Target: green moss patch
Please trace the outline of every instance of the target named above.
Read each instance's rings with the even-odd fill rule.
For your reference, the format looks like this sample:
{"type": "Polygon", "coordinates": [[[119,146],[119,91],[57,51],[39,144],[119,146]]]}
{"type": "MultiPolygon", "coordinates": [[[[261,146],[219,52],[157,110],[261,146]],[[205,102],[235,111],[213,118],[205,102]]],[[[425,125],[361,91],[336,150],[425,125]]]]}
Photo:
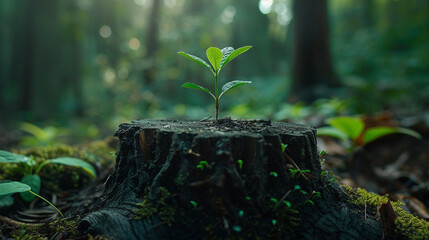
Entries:
{"type": "MultiPolygon", "coordinates": [[[[423,219],[418,218],[405,210],[401,207],[402,203],[398,201],[391,201],[392,207],[397,216],[395,223],[396,228],[394,233],[398,234],[407,239],[414,240],[425,240],[429,239],[429,222],[423,219]]],[[[369,211],[376,212],[381,205],[385,203],[389,200],[388,195],[381,196],[381,195],[375,193],[369,192],[364,189],[360,188],[354,189],[349,186],[344,185],[348,193],[351,194],[350,198],[350,202],[357,205],[364,207],[369,211]]]]}

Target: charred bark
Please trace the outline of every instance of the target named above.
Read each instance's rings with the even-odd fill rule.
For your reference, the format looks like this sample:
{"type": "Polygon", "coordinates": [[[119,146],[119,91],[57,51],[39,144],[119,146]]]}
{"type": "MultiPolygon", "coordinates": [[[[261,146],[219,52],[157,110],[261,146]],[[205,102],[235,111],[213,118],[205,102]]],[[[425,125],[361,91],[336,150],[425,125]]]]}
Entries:
{"type": "Polygon", "coordinates": [[[348,197],[338,186],[323,179],[317,154],[315,129],[309,126],[267,121],[235,121],[228,119],[220,119],[218,124],[211,122],[144,121],[121,125],[116,134],[120,141],[120,148],[117,156],[115,170],[105,184],[105,191],[98,201],[88,208],[88,213],[79,224],[79,231],[98,234],[117,239],[234,239],[238,237],[252,239],[260,238],[291,239],[381,239],[382,230],[380,224],[369,216],[365,219],[363,215],[347,202],[348,197]],[[313,205],[308,202],[313,191],[321,193],[321,199],[313,199],[313,205]],[[310,172],[292,175],[290,169],[310,170],[310,172]],[[283,153],[281,143],[288,145],[283,153]],[[140,215],[141,219],[135,220],[140,215]]]}

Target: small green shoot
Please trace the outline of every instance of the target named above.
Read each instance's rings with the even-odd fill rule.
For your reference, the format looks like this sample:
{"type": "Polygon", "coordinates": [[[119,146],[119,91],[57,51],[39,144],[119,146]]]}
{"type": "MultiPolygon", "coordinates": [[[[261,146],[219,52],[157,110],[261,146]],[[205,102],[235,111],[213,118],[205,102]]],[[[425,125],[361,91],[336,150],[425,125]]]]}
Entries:
{"type": "Polygon", "coordinates": [[[279,201],[275,198],[270,198],[270,202],[271,201],[277,204],[278,202],[279,201]]]}
{"type": "Polygon", "coordinates": [[[311,195],[312,200],[313,199],[317,198],[321,198],[321,193],[317,191],[313,191],[311,195]]]}
{"type": "Polygon", "coordinates": [[[237,226],[233,226],[233,231],[240,233],[242,230],[241,226],[235,225],[237,226]]]}
{"type": "Polygon", "coordinates": [[[244,215],[244,211],[242,210],[240,210],[238,214],[239,217],[243,217],[244,215]]]}
{"type": "Polygon", "coordinates": [[[27,225],[23,224],[21,226],[21,230],[19,236],[19,238],[17,239],[19,239],[23,238],[26,232],[25,226],[27,225]]]}
{"type": "Polygon", "coordinates": [[[288,208],[292,208],[290,207],[292,206],[290,201],[284,200],[283,202],[288,208]]]}
{"type": "Polygon", "coordinates": [[[246,196],[245,199],[250,201],[252,198],[250,196],[246,196]]]}
{"type": "Polygon", "coordinates": [[[60,139],[59,138],[64,136],[68,134],[68,131],[57,127],[50,126],[43,128],[40,127],[31,123],[21,122],[19,129],[30,135],[24,136],[20,142],[21,145],[26,146],[42,146],[53,145],[57,144],[60,139]]]}
{"type": "MultiPolygon", "coordinates": [[[[316,198],[321,198],[321,193],[317,191],[313,191],[308,197],[308,199],[303,203],[308,203],[312,205],[315,205],[314,200],[318,199],[316,198]]],[[[307,194],[305,191],[305,195],[307,194]]]]}
{"type": "Polygon", "coordinates": [[[294,188],[294,190],[300,190],[301,188],[301,186],[299,185],[295,185],[294,188]]]}
{"type": "Polygon", "coordinates": [[[194,89],[206,92],[214,98],[216,105],[216,122],[218,119],[219,105],[219,101],[223,94],[232,89],[246,84],[250,84],[252,81],[245,81],[235,80],[227,83],[222,87],[222,91],[219,95],[218,78],[219,74],[225,65],[241,54],[248,50],[253,46],[245,46],[234,50],[232,47],[226,47],[221,50],[219,48],[213,47],[207,48],[206,55],[211,65],[210,66],[207,62],[200,58],[184,52],[178,52],[178,54],[208,69],[213,75],[215,84],[214,88],[215,92],[214,94],[208,89],[191,82],[187,82],[182,85],[182,87],[194,89]]]}
{"type": "Polygon", "coordinates": [[[309,174],[310,172],[310,170],[306,169],[307,170],[293,169],[289,169],[289,171],[291,174],[292,178],[298,178],[303,175],[305,174],[309,174]]]}
{"type": "Polygon", "coordinates": [[[332,184],[332,182],[336,182],[339,180],[335,177],[333,177],[329,180],[332,184]]]}
{"type": "Polygon", "coordinates": [[[282,152],[284,153],[288,145],[288,144],[281,143],[282,152]]]}
{"type": "Polygon", "coordinates": [[[206,161],[200,161],[198,165],[195,167],[202,169],[200,170],[204,170],[204,169],[209,167],[208,162],[206,161]]]}
{"type": "Polygon", "coordinates": [[[276,219],[272,219],[272,224],[275,225],[277,224],[277,220],[276,219]]]}
{"type": "Polygon", "coordinates": [[[239,169],[242,169],[243,165],[243,160],[237,160],[238,166],[239,164],[239,169]]]}
{"type": "Polygon", "coordinates": [[[192,204],[195,211],[196,210],[198,206],[198,203],[195,201],[191,200],[190,202],[191,206],[192,204]]]}
{"type": "Polygon", "coordinates": [[[270,171],[270,176],[273,176],[277,178],[278,177],[278,173],[273,171],[271,173],[270,171]]]}

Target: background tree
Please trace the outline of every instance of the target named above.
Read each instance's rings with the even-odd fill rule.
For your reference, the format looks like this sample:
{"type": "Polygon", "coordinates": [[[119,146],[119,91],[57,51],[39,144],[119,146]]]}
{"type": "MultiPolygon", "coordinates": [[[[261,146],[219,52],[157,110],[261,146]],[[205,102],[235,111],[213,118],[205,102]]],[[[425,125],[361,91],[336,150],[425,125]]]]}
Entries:
{"type": "Polygon", "coordinates": [[[292,96],[292,100],[300,100],[306,102],[311,102],[321,97],[328,97],[328,89],[336,85],[336,78],[333,69],[330,50],[329,33],[327,6],[327,0],[295,0],[293,6],[294,19],[293,24],[294,51],[293,56],[293,73],[292,96]]]}
{"type": "Polygon", "coordinates": [[[147,50],[146,58],[148,63],[144,72],[144,81],[145,85],[150,85],[153,81],[156,73],[157,53],[160,43],[159,42],[159,38],[160,16],[163,4],[163,0],[152,0],[152,6],[147,23],[148,23],[145,45],[146,45],[146,52],[147,50]]]}

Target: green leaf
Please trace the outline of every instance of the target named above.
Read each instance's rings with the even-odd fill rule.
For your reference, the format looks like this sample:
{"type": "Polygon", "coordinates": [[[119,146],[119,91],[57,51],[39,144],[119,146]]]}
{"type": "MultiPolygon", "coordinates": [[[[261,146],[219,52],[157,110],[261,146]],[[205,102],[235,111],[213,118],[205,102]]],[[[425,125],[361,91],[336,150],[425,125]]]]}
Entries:
{"type": "Polygon", "coordinates": [[[47,160],[48,162],[53,163],[71,166],[78,167],[80,167],[88,173],[93,177],[96,177],[97,175],[95,170],[93,166],[87,162],[80,159],[69,157],[61,157],[59,158],[58,158],[47,160]]]}
{"type": "Polygon", "coordinates": [[[350,139],[355,140],[358,138],[364,129],[364,123],[360,118],[354,117],[348,117],[344,116],[346,117],[338,117],[332,118],[327,120],[328,124],[329,124],[334,127],[345,133],[350,139]]]}
{"type": "Polygon", "coordinates": [[[417,138],[417,139],[421,139],[421,135],[418,133],[412,130],[404,128],[386,127],[380,126],[382,127],[373,127],[366,130],[364,134],[363,140],[363,144],[366,144],[377,139],[390,134],[396,133],[400,133],[408,135],[417,138]]]}
{"type": "Polygon", "coordinates": [[[342,131],[334,127],[330,126],[325,126],[327,127],[321,127],[317,129],[317,135],[320,136],[328,136],[337,138],[344,141],[348,139],[348,136],[342,131]]]}
{"type": "Polygon", "coordinates": [[[211,63],[213,67],[215,72],[218,72],[222,59],[223,55],[221,50],[219,48],[213,47],[211,47],[207,49],[206,54],[209,61],[211,63]]]}
{"type": "Polygon", "coordinates": [[[243,53],[250,49],[253,46],[245,46],[240,48],[239,48],[235,50],[231,53],[228,56],[222,63],[219,70],[220,71],[225,65],[238,56],[243,53]]]}
{"type": "Polygon", "coordinates": [[[184,83],[181,87],[195,89],[203,91],[208,93],[215,99],[216,99],[214,95],[210,92],[211,91],[207,89],[196,84],[189,82],[184,83]]]}
{"type": "Polygon", "coordinates": [[[45,140],[49,137],[47,133],[41,128],[34,124],[25,122],[21,122],[20,127],[21,130],[26,132],[32,135],[38,139],[41,140],[45,140]]]}
{"type": "Polygon", "coordinates": [[[20,163],[25,162],[23,163],[31,164],[30,158],[26,156],[13,153],[5,151],[0,150],[0,162],[7,163],[20,163]]]}
{"type": "Polygon", "coordinates": [[[222,95],[228,91],[232,89],[240,86],[243,85],[253,83],[250,81],[243,81],[235,80],[230,82],[229,82],[225,84],[222,88],[222,91],[220,95],[219,96],[220,99],[222,95]]]}
{"type": "MultiPolygon", "coordinates": [[[[25,175],[21,180],[21,182],[30,186],[32,191],[37,194],[40,192],[41,184],[41,180],[39,176],[37,175],[25,175]]],[[[36,196],[27,191],[28,192],[21,192],[21,196],[25,201],[29,202],[35,199],[36,196]]]]}
{"type": "Polygon", "coordinates": [[[234,50],[234,48],[230,47],[226,47],[221,50],[223,57],[222,55],[222,59],[219,70],[220,72],[220,70],[223,66],[225,61],[228,57],[234,50]]]}
{"type": "Polygon", "coordinates": [[[213,73],[214,73],[213,69],[207,62],[200,58],[184,52],[178,52],[178,54],[183,56],[196,63],[200,64],[200,65],[205,67],[211,71],[213,73]]]}
{"type": "Polygon", "coordinates": [[[16,193],[25,192],[31,190],[31,187],[26,184],[20,182],[14,181],[6,182],[8,181],[2,181],[4,182],[0,182],[0,195],[8,195],[16,193]]]}

